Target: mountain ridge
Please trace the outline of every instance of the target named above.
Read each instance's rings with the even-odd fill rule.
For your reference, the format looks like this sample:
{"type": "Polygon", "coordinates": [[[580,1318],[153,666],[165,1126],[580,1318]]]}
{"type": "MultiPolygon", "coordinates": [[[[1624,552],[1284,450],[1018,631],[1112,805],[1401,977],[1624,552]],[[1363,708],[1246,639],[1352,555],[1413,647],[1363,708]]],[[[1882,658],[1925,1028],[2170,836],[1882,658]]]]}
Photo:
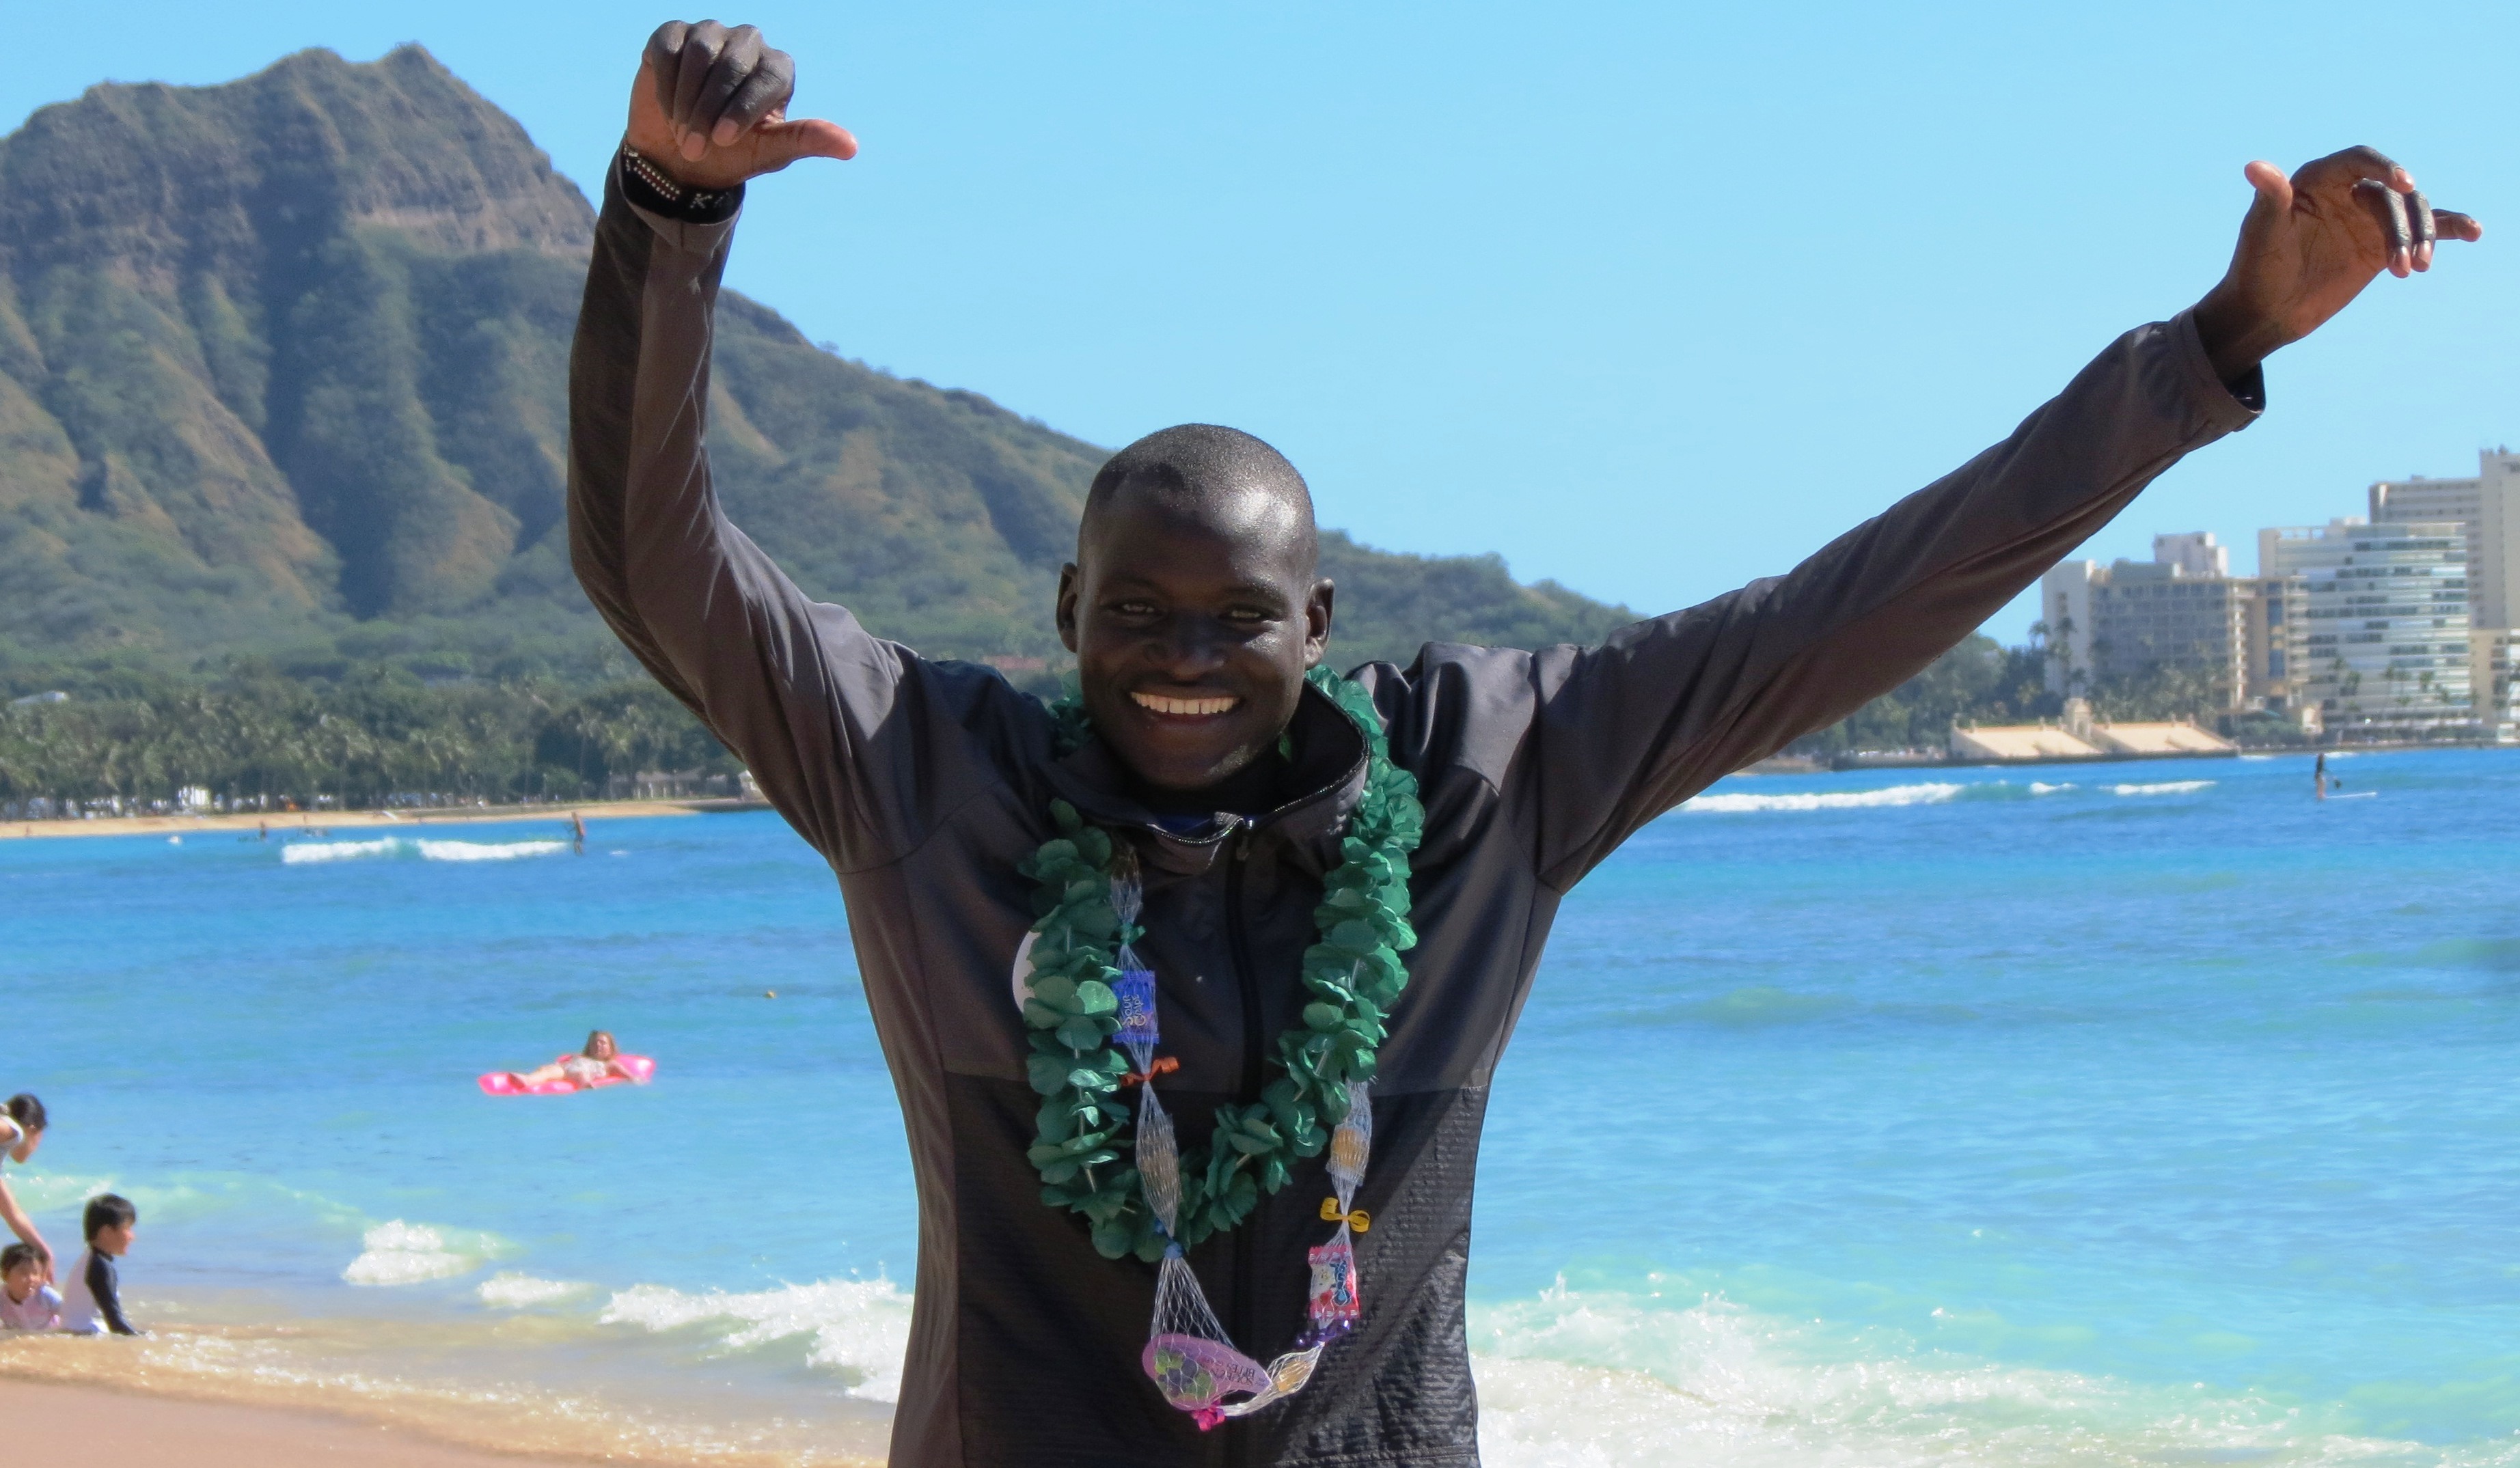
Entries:
{"type": "MultiPolygon", "coordinates": [[[[594,210],[517,123],[415,44],[363,64],[312,49],[218,87],[105,83],[36,112],[0,146],[0,670],[81,657],[181,664],[224,651],[450,658],[483,672],[524,666],[588,678],[626,667],[569,576],[565,552],[566,363],[594,210]]],[[[816,347],[771,307],[729,291],[722,299],[711,403],[711,459],[727,508],[813,596],[848,603],[871,628],[938,655],[1060,656],[1047,612],[1091,474],[1108,453],[968,391],[889,377],[816,347]]],[[[1591,642],[1632,615],[1552,584],[1518,585],[1497,557],[1424,557],[1377,552],[1329,532],[1324,569],[1342,585],[1337,657],[1406,656],[1418,641],[1591,642]]]]}

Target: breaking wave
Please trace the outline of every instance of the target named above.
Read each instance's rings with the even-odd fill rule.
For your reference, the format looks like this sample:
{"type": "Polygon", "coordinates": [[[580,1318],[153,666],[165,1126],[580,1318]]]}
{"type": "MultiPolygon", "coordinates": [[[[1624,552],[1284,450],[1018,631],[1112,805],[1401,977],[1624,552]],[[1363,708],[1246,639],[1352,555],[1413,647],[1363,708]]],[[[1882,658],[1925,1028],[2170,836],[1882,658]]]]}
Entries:
{"type": "Polygon", "coordinates": [[[2502,1461],[2498,1450],[2480,1453],[2361,1436],[2318,1410],[2200,1385],[2154,1386],[2056,1370],[1982,1363],[1922,1350],[1890,1332],[1842,1333],[1742,1309],[1717,1297],[1685,1309],[1658,1298],[1566,1290],[1562,1285],[1536,1298],[1472,1310],[1473,1367],[1480,1394],[1480,1451],[1488,1468],[1638,1468],[1688,1462],[1708,1468],[1908,1468],[1969,1462],[2003,1468],[2080,1468],[2093,1464],[2240,1461],[2277,1465],[2479,1465],[2502,1461]]]}
{"type": "Polygon", "coordinates": [[[911,1318],[912,1297],[883,1278],[869,1280],[830,1280],[749,1293],[689,1293],[657,1285],[637,1285],[615,1294],[599,1316],[604,1323],[635,1325],[658,1333],[706,1326],[721,1350],[740,1351],[798,1337],[807,1342],[807,1363],[838,1373],[851,1397],[889,1403],[898,1400],[911,1318]]]}
{"type": "Polygon", "coordinates": [[[1703,794],[1685,802],[1681,810],[1709,813],[1744,813],[1778,811],[1809,811],[1895,807],[1948,802],[1964,789],[1960,783],[1930,782],[1890,786],[1871,790],[1770,794],[1738,793],[1703,794]]]}
{"type": "Polygon", "coordinates": [[[516,1271],[503,1270],[480,1283],[474,1292],[484,1304],[507,1309],[522,1309],[555,1304],[584,1296],[596,1288],[586,1282],[545,1279],[516,1271]]]}
{"type": "Polygon", "coordinates": [[[2218,783],[2211,779],[2193,779],[2149,783],[2120,783],[2107,787],[2117,796],[2130,796],[2170,795],[2190,793],[2208,788],[2218,783]]]}
{"type": "Polygon", "coordinates": [[[558,840],[532,840],[497,843],[396,837],[385,837],[372,840],[350,841],[293,842],[282,848],[283,864],[293,865],[414,855],[425,861],[451,862],[502,861],[554,855],[569,850],[569,843],[558,840]]]}
{"type": "Polygon", "coordinates": [[[399,1286],[468,1273],[506,1251],[503,1241],[488,1233],[443,1228],[396,1220],[368,1228],[362,1238],[363,1251],[342,1270],[341,1277],[348,1284],[368,1286],[399,1286]]]}

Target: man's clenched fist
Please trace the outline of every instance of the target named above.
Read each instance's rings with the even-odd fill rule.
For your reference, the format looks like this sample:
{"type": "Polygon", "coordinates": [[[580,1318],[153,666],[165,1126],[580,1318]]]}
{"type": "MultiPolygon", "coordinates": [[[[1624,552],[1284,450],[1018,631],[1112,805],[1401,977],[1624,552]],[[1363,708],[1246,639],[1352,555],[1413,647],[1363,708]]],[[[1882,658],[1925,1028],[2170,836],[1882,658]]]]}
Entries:
{"type": "Polygon", "coordinates": [[[632,95],[627,139],[631,147],[685,185],[701,189],[726,189],[807,156],[851,158],[858,143],[846,129],[820,119],[788,120],[785,111],[794,90],[794,63],[788,54],[768,47],[755,26],[669,21],[650,37],[632,95]]]}

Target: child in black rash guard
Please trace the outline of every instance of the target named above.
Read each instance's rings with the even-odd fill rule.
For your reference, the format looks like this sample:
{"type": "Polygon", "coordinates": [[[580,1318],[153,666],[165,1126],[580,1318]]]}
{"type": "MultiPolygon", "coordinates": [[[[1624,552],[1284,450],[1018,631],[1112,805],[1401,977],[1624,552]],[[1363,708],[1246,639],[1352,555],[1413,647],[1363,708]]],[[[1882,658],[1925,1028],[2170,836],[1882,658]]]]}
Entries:
{"type": "Polygon", "coordinates": [[[108,1193],[89,1200],[83,1216],[83,1230],[89,1246],[68,1275],[61,1316],[61,1329],[69,1333],[136,1336],[143,1334],[129,1323],[119,1304],[117,1275],[113,1261],[128,1251],[136,1232],[137,1208],[125,1198],[108,1193]]]}

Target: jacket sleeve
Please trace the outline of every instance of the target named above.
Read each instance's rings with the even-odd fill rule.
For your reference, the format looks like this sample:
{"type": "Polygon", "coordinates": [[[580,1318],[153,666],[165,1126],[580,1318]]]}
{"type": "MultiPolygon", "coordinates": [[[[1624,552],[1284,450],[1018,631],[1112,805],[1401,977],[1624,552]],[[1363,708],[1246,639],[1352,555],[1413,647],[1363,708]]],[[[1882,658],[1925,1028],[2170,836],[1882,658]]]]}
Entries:
{"type": "Polygon", "coordinates": [[[110,1260],[100,1252],[90,1251],[86,1280],[88,1289],[109,1331],[115,1335],[134,1336],[141,1334],[125,1319],[119,1300],[116,1273],[110,1260]]]}
{"type": "Polygon", "coordinates": [[[1543,882],[1563,891],[1642,825],[1722,777],[1845,716],[1922,670],[2119,512],[2147,484],[2185,454],[2252,423],[2264,400],[2258,374],[2233,390],[2218,378],[2186,315],[2120,337],[2004,440],[1826,546],[1784,576],[1761,580],[1695,607],[1626,627],[1598,648],[1547,648],[1515,666],[1488,664],[1483,676],[1523,684],[1502,701],[1513,727],[1499,789],[1529,838],[1543,882]]]}
{"type": "Polygon", "coordinates": [[[710,384],[715,303],[736,219],[697,222],[627,198],[617,156],[608,177],[570,365],[569,531],[572,565],[590,600],[627,647],[746,765],[762,792],[833,866],[845,870],[886,862],[915,843],[922,764],[915,740],[922,721],[904,716],[920,662],[906,647],[871,637],[846,609],[810,601],[721,511],[703,443],[710,384]]]}

